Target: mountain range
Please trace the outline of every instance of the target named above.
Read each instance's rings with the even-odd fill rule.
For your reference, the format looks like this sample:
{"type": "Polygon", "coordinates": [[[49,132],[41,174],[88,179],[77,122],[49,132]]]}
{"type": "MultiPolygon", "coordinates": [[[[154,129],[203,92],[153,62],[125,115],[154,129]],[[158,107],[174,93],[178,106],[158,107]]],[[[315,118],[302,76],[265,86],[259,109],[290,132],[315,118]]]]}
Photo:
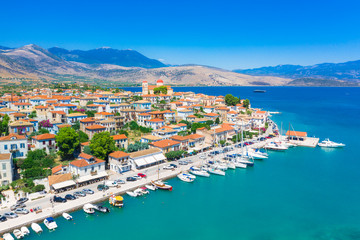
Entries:
{"type": "Polygon", "coordinates": [[[204,85],[208,86],[237,85],[285,85],[289,80],[284,78],[272,77],[259,77],[242,74],[217,68],[195,65],[173,66],[167,66],[156,60],[150,59],[135,51],[131,50],[120,50],[105,48],[96,49],[87,51],[75,50],[71,51],[59,48],[55,48],[45,49],[33,44],[17,48],[0,48],[0,77],[8,79],[13,82],[15,78],[39,80],[45,81],[60,80],[87,82],[91,81],[96,82],[110,82],[124,84],[139,84],[144,80],[154,82],[159,78],[163,79],[165,83],[177,85],[204,85]]]}
{"type": "Polygon", "coordinates": [[[119,50],[106,47],[86,51],[82,50],[69,50],[57,47],[46,49],[31,43],[19,48],[12,48],[0,46],[0,83],[21,83],[25,80],[31,82],[66,81],[76,82],[107,83],[122,85],[137,85],[144,81],[154,82],[159,78],[163,79],[166,84],[197,86],[229,86],[233,85],[244,86],[359,86],[360,72],[360,61],[356,61],[336,64],[328,63],[309,66],[289,65],[230,71],[218,68],[191,64],[178,66],[171,66],[154,59],[149,58],[134,50],[119,50]]]}
{"type": "Polygon", "coordinates": [[[360,60],[356,61],[350,61],[342,63],[326,63],[308,66],[294,65],[281,65],[270,67],[265,67],[250,69],[238,70],[234,70],[234,72],[256,76],[274,76],[294,79],[303,78],[325,79],[330,80],[342,80],[352,82],[358,82],[360,79],[360,60]]]}

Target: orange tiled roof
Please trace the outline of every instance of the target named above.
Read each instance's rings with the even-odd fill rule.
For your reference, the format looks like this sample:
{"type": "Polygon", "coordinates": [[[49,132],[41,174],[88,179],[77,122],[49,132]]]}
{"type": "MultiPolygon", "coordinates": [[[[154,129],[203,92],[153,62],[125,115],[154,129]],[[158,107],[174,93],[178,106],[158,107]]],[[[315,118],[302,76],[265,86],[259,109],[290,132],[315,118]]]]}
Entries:
{"type": "Polygon", "coordinates": [[[150,145],[155,146],[153,147],[163,148],[170,147],[176,145],[180,144],[179,143],[179,142],[173,140],[165,139],[163,140],[162,140],[155,142],[150,143],[150,145]]]}
{"type": "Polygon", "coordinates": [[[107,128],[101,125],[95,124],[94,125],[88,126],[85,128],[88,130],[96,130],[105,129],[107,128]]]}
{"type": "Polygon", "coordinates": [[[22,135],[19,135],[14,133],[10,133],[10,134],[6,136],[0,137],[0,141],[7,141],[12,139],[10,138],[14,138],[19,140],[22,139],[26,139],[26,137],[22,135]]]}
{"type": "Polygon", "coordinates": [[[119,135],[114,135],[111,137],[115,140],[127,139],[127,136],[125,134],[121,134],[119,135]]]}
{"type": "Polygon", "coordinates": [[[114,152],[109,154],[109,157],[117,158],[117,159],[131,156],[129,154],[122,151],[116,151],[114,152]]]}
{"type": "Polygon", "coordinates": [[[31,137],[36,140],[42,140],[55,139],[56,135],[54,134],[45,133],[45,134],[38,135],[36,136],[31,137]]]}

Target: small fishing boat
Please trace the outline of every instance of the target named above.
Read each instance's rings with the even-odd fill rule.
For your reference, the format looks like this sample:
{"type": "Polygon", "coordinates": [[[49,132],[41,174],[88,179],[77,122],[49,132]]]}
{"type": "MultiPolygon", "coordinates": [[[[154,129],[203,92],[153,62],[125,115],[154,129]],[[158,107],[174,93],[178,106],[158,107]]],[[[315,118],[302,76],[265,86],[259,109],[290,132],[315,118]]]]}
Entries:
{"type": "Polygon", "coordinates": [[[210,168],[208,171],[209,173],[217,175],[225,176],[225,172],[219,169],[214,168],[210,168]]]}
{"type": "Polygon", "coordinates": [[[205,177],[210,177],[210,174],[206,171],[205,170],[193,167],[190,168],[190,173],[194,174],[193,175],[205,177]]]}
{"type": "Polygon", "coordinates": [[[137,197],[138,196],[135,192],[129,191],[128,191],[125,193],[132,197],[137,197]]]}
{"type": "Polygon", "coordinates": [[[124,203],[123,202],[123,198],[124,197],[120,196],[111,195],[109,199],[109,204],[116,207],[121,207],[119,208],[123,207],[124,203]]]}
{"type": "Polygon", "coordinates": [[[146,188],[150,190],[155,191],[156,189],[157,188],[153,185],[145,185],[146,188]]]}
{"type": "Polygon", "coordinates": [[[104,206],[100,205],[94,205],[95,208],[94,209],[100,212],[107,213],[111,212],[110,211],[110,209],[104,206]]]}
{"type": "Polygon", "coordinates": [[[14,240],[14,239],[10,233],[6,233],[3,235],[3,239],[6,240],[14,240]]]}
{"type": "Polygon", "coordinates": [[[194,181],[196,178],[197,177],[191,174],[185,173],[181,173],[176,176],[181,180],[185,182],[189,182],[189,183],[194,181]]]}
{"type": "Polygon", "coordinates": [[[94,210],[95,208],[93,204],[88,204],[90,203],[86,204],[83,206],[83,208],[84,212],[90,214],[94,214],[95,210],[94,210]]]}
{"type": "Polygon", "coordinates": [[[22,226],[24,227],[20,227],[22,228],[20,229],[23,235],[26,236],[30,234],[30,233],[29,229],[25,226],[22,226]]]}
{"type": "Polygon", "coordinates": [[[24,236],[20,230],[19,229],[15,229],[13,232],[13,233],[17,240],[18,239],[22,239],[24,236]]]}
{"type": "Polygon", "coordinates": [[[57,227],[57,225],[54,219],[55,218],[50,217],[48,219],[47,217],[44,221],[44,225],[50,230],[55,230],[57,227]]]}
{"type": "Polygon", "coordinates": [[[158,188],[163,190],[167,190],[172,191],[172,186],[167,184],[166,184],[160,180],[156,180],[158,181],[151,181],[152,185],[153,185],[158,188]]]}
{"type": "Polygon", "coordinates": [[[134,190],[134,193],[138,195],[139,196],[145,195],[150,193],[147,189],[146,187],[141,187],[139,188],[134,190]]]}
{"type": "Polygon", "coordinates": [[[31,229],[35,232],[37,233],[41,233],[43,231],[40,225],[36,223],[32,223],[31,225],[31,229]]]}
{"type": "Polygon", "coordinates": [[[322,141],[323,142],[318,143],[318,146],[328,148],[338,148],[345,147],[345,144],[341,143],[337,143],[332,141],[331,142],[328,138],[322,141]]]}
{"type": "Polygon", "coordinates": [[[266,93],[266,90],[253,90],[254,93],[266,93]]]}
{"type": "Polygon", "coordinates": [[[73,220],[73,217],[69,214],[65,212],[61,215],[67,220],[73,220]]]}

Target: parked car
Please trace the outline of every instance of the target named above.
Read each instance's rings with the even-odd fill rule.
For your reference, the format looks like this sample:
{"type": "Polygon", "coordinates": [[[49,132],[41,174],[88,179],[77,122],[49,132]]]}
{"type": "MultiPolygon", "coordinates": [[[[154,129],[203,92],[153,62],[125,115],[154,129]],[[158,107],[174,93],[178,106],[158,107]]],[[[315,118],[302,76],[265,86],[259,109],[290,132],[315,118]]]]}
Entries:
{"type": "Polygon", "coordinates": [[[76,197],[85,197],[86,195],[86,194],[80,191],[76,191],[78,192],[74,192],[73,195],[76,197]]]}
{"type": "Polygon", "coordinates": [[[203,154],[198,157],[201,159],[205,159],[207,157],[203,154]]]}
{"type": "Polygon", "coordinates": [[[177,165],[173,163],[170,163],[170,167],[171,166],[175,168],[177,168],[177,165]]]}
{"type": "Polygon", "coordinates": [[[138,173],[137,175],[142,178],[146,178],[147,176],[146,175],[142,173],[138,173]]]}
{"type": "Polygon", "coordinates": [[[3,222],[7,220],[7,219],[4,215],[0,215],[0,221],[3,222]]]}
{"type": "Polygon", "coordinates": [[[105,184],[106,186],[111,187],[117,187],[118,185],[119,184],[115,181],[106,181],[105,184]]]}
{"type": "Polygon", "coordinates": [[[179,161],[179,163],[178,161],[179,165],[185,165],[189,164],[185,161],[179,161]]]}
{"type": "Polygon", "coordinates": [[[11,212],[6,212],[8,213],[4,213],[4,216],[9,219],[10,218],[16,218],[19,216],[15,213],[11,212]]]}
{"type": "Polygon", "coordinates": [[[136,181],[138,179],[133,177],[132,177],[128,177],[127,176],[126,181],[136,181]]]}
{"type": "Polygon", "coordinates": [[[18,208],[24,208],[27,206],[23,203],[19,204],[16,204],[11,206],[10,209],[12,211],[13,211],[18,208]]]}
{"type": "Polygon", "coordinates": [[[114,181],[117,182],[119,184],[125,184],[125,181],[123,180],[118,179],[114,181]]]}
{"type": "Polygon", "coordinates": [[[17,204],[21,204],[26,202],[30,199],[26,198],[20,198],[17,202],[17,204]]]}
{"type": "Polygon", "coordinates": [[[82,192],[86,194],[94,194],[94,191],[90,189],[83,189],[82,192]]]}
{"type": "Polygon", "coordinates": [[[19,214],[28,214],[29,212],[30,211],[24,208],[17,208],[14,212],[14,213],[19,214]]]}
{"type": "Polygon", "coordinates": [[[71,194],[67,194],[66,196],[65,194],[65,199],[68,200],[74,200],[77,198],[71,194]]]}
{"type": "Polygon", "coordinates": [[[56,202],[64,203],[68,201],[66,199],[59,196],[54,196],[53,201],[56,202]]]}
{"type": "Polygon", "coordinates": [[[174,170],[175,168],[173,165],[172,167],[170,163],[169,165],[166,165],[162,168],[165,170],[174,170]]]}
{"type": "Polygon", "coordinates": [[[97,189],[100,191],[104,191],[109,189],[109,187],[104,184],[101,184],[97,186],[97,189]]]}
{"type": "Polygon", "coordinates": [[[189,159],[185,160],[185,161],[190,164],[191,163],[192,163],[194,162],[190,159],[189,159]]]}

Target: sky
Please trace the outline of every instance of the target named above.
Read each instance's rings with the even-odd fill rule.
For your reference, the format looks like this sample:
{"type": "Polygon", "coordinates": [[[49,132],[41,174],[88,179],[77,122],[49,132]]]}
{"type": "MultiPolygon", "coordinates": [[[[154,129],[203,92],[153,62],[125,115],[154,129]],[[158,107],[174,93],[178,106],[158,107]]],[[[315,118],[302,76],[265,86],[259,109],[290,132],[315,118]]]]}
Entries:
{"type": "Polygon", "coordinates": [[[0,46],[17,47],[33,43],[45,48],[56,46],[68,49],[79,49],[86,50],[105,46],[120,49],[134,49],[151,58],[158,59],[169,64],[203,64],[228,69],[240,69],[287,64],[309,65],[326,62],[341,62],[360,59],[360,13],[360,1],[354,0],[328,1],[318,0],[290,0],[286,1],[242,0],[235,1],[225,0],[217,1],[209,0],[205,1],[187,0],[177,1],[165,0],[133,0],[129,1],[117,0],[86,1],[78,0],[13,0],[0,2],[0,46]]]}

